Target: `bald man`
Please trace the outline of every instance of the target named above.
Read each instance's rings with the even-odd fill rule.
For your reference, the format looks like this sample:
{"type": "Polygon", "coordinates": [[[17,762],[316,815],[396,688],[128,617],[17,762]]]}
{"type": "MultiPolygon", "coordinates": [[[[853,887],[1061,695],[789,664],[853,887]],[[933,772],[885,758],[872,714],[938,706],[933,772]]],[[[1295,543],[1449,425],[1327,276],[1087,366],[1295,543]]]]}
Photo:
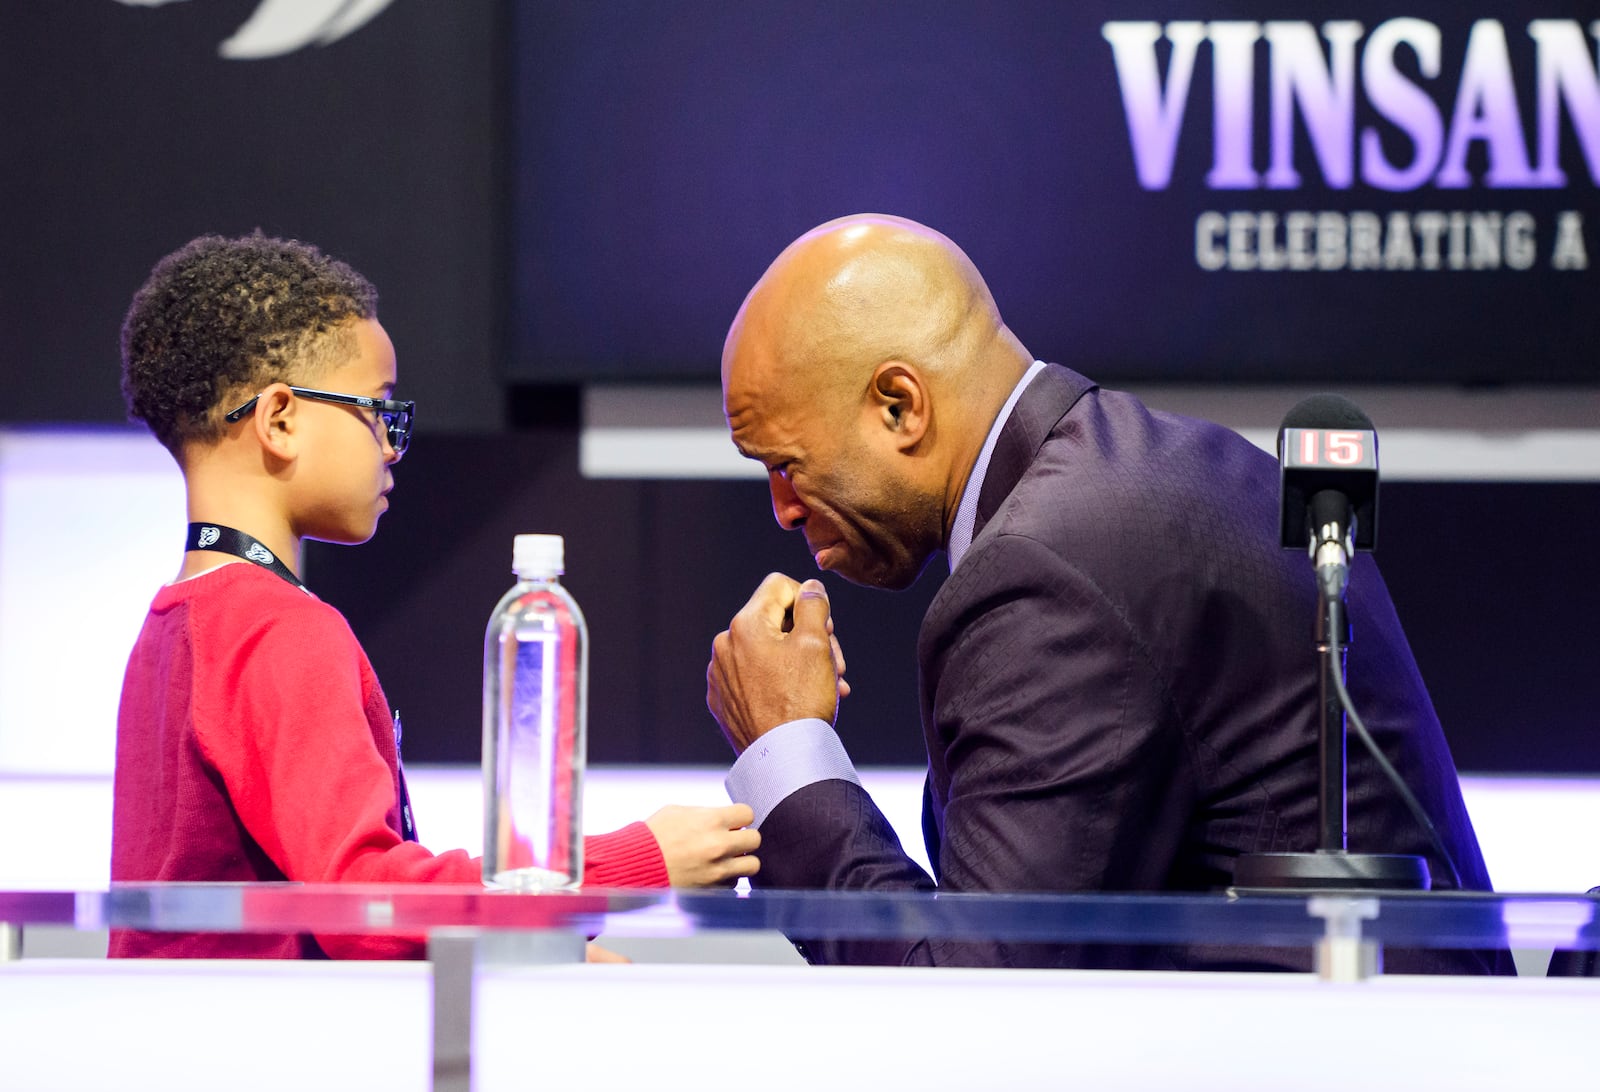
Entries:
{"type": "MultiPolygon", "coordinates": [[[[1277,462],[1222,426],[1149,410],[1129,395],[1102,390],[1070,369],[1037,361],[1005,325],[978,269],[949,239],[915,222],[884,216],[855,216],[821,225],[786,248],[751,291],[730,327],[721,364],[725,409],[735,446],[767,468],[775,519],[804,535],[818,567],[860,584],[903,589],[943,550],[951,572],[924,619],[918,644],[923,730],[929,758],[923,826],[934,877],[914,865],[865,791],[835,730],[845,667],[821,582],[771,575],[713,644],[707,703],[739,757],[728,779],[730,795],[753,808],[763,841],[761,887],[982,891],[1209,891],[1229,887],[1239,855],[1317,846],[1318,659],[1311,644],[1317,592],[1306,559],[1278,547],[1277,462]]],[[[1377,569],[1365,555],[1351,567],[1349,685],[1365,721],[1437,825],[1459,879],[1364,752],[1349,756],[1349,838],[1352,851],[1426,855],[1437,887],[1490,887],[1444,737],[1377,569]]],[[[1305,966],[1303,953],[1220,949],[1107,950],[922,941],[805,944],[813,961],[977,965],[1305,966]]],[[[1500,953],[1389,952],[1390,971],[1508,971],[1500,953]]]]}

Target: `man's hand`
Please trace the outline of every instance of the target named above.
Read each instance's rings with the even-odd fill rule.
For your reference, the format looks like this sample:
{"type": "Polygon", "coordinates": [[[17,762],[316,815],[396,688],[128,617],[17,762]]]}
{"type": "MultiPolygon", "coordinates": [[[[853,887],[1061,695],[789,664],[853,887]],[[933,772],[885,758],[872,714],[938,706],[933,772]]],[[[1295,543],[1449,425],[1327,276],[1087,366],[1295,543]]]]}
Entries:
{"type": "Polygon", "coordinates": [[[739,877],[755,875],[760,863],[752,854],[760,845],[759,831],[747,828],[754,818],[752,810],[744,803],[723,807],[692,807],[669,805],[660,809],[645,821],[661,849],[672,887],[699,887],[734,883],[739,877]]]}
{"type": "Polygon", "coordinates": [[[799,583],[779,573],[770,574],[725,630],[714,639],[712,658],[707,671],[707,705],[736,752],[742,753],[754,740],[779,725],[794,720],[813,717],[834,723],[840,699],[849,693],[842,650],[834,635],[827,592],[817,579],[799,583]]]}

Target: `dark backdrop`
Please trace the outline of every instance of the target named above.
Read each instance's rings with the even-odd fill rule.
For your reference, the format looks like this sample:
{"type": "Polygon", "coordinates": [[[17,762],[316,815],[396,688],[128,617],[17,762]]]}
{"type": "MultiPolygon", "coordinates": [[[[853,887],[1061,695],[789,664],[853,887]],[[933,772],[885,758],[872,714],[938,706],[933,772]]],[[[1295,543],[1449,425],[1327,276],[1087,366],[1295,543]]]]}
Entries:
{"type": "MultiPolygon", "coordinates": [[[[1386,190],[1365,180],[1356,146],[1369,129],[1395,163],[1409,163],[1415,147],[1364,66],[1385,56],[1442,128],[1507,132],[1496,145],[1536,160],[1541,149],[1536,18],[1562,22],[1587,60],[1573,103],[1596,91],[1591,2],[1507,0],[1466,12],[1451,2],[1130,0],[981,2],[734,0],[396,0],[349,36],[254,61],[222,58],[218,45],[262,11],[260,0],[211,0],[150,6],[85,0],[0,6],[0,423],[117,420],[115,333],[130,294],[158,256],[200,232],[263,230],[307,238],[355,264],[381,288],[383,316],[401,350],[402,387],[426,406],[420,428],[464,432],[503,427],[505,381],[572,384],[597,378],[714,380],[721,336],[744,291],[784,242],[821,219],[871,209],[926,218],[972,251],[1025,345],[1103,379],[1535,382],[1600,380],[1596,183],[1600,162],[1600,111],[1554,103],[1563,185],[1492,184],[1488,139],[1471,140],[1466,186],[1443,186],[1434,171],[1410,190],[1386,190]],[[1159,184],[1139,179],[1126,94],[1106,24],[1210,19],[1289,23],[1309,35],[1315,55],[1283,69],[1313,83],[1328,76],[1327,20],[1358,20],[1347,185],[1312,151],[1310,109],[1296,99],[1287,138],[1272,135],[1274,50],[1262,39],[1250,51],[1249,186],[1213,185],[1216,44],[1200,44],[1176,133],[1171,174],[1159,184]],[[1194,239],[1203,214],[1279,217],[1275,247],[1294,211],[1340,216],[1434,212],[1533,217],[1537,257],[1530,268],[1276,272],[1200,268],[1194,239]],[[1439,73],[1423,75],[1411,47],[1378,50],[1372,38],[1399,15],[1421,20],[1440,36],[1439,73]],[[1475,19],[1500,30],[1482,95],[1461,90],[1475,19]],[[1554,233],[1569,213],[1592,260],[1584,269],[1553,269],[1554,233]],[[1263,172],[1286,138],[1299,179],[1276,188],[1263,172]]],[[[1164,39],[1148,52],[1155,95],[1171,90],[1174,50],[1164,39]]]]}
{"type": "Polygon", "coordinates": [[[937,226],[969,251],[1025,345],[1104,380],[1528,381],[1600,379],[1594,344],[1600,331],[1596,172],[1600,172],[1600,109],[1583,108],[1595,85],[1592,3],[1329,2],[1141,0],[963,2],[799,0],[749,4],[715,0],[552,0],[514,6],[510,87],[513,263],[510,374],[526,379],[715,377],[721,337],[741,296],[784,244],[815,224],[850,212],[895,212],[937,226]],[[1165,38],[1116,62],[1106,25],[1147,21],[1155,34],[1181,20],[1256,20],[1263,37],[1228,71],[1248,70],[1249,108],[1215,125],[1217,46],[1197,45],[1187,95],[1174,94],[1174,47],[1165,38]],[[1340,226],[1375,216],[1387,262],[1391,237],[1410,240],[1415,268],[1351,268],[1301,271],[1234,268],[1233,225],[1242,225],[1242,262],[1288,262],[1286,228],[1295,213],[1340,226]],[[1550,185],[1510,166],[1540,153],[1539,51],[1529,22],[1561,19],[1576,63],[1577,110],[1553,102],[1564,185],[1550,185]],[[1349,111],[1324,108],[1311,91],[1275,113],[1273,85],[1292,74],[1297,88],[1327,83],[1331,49],[1322,28],[1333,20],[1356,22],[1349,111]],[[1179,115],[1170,174],[1140,179],[1129,118],[1179,115]],[[1378,31],[1401,15],[1426,25],[1439,39],[1438,72],[1423,73],[1413,45],[1384,46],[1378,31]],[[1416,181],[1397,191],[1369,181],[1368,133],[1396,168],[1423,159],[1416,181]],[[1219,133],[1238,135],[1249,161],[1238,182],[1211,180],[1219,133]],[[1555,268],[1559,223],[1582,228],[1586,268],[1555,268]],[[1514,269],[1505,225],[1524,216],[1536,254],[1514,269]],[[1468,134],[1464,186],[1440,173],[1455,133],[1468,134]],[[1436,270],[1425,269],[1424,216],[1441,216],[1436,270]],[[1352,122],[1344,138],[1327,138],[1326,164],[1310,139],[1340,116],[1352,122]],[[1310,45],[1301,55],[1265,39],[1286,23],[1310,45]],[[1431,119],[1444,139],[1431,157],[1411,134],[1431,119]],[[1298,178],[1269,174],[1274,154],[1286,155],[1298,178]],[[1468,229],[1500,224],[1490,248],[1468,229]],[[1259,239],[1271,215],[1270,254],[1262,260],[1259,239]],[[1463,79],[1470,50],[1481,62],[1463,79]],[[1395,79],[1376,75],[1391,58],[1395,79]],[[1151,78],[1134,75],[1142,54],[1151,78]]]}
{"type": "Polygon", "coordinates": [[[501,239],[496,227],[502,202],[500,5],[494,0],[397,0],[362,29],[337,41],[262,60],[224,60],[217,50],[259,7],[259,0],[211,0],[135,8],[107,0],[38,3],[21,0],[0,7],[0,422],[121,421],[117,333],[132,294],[157,259],[199,233],[265,232],[307,239],[354,265],[379,287],[381,316],[399,349],[404,392],[427,406],[422,428],[493,429],[502,426],[502,386],[498,375],[501,239]]]}

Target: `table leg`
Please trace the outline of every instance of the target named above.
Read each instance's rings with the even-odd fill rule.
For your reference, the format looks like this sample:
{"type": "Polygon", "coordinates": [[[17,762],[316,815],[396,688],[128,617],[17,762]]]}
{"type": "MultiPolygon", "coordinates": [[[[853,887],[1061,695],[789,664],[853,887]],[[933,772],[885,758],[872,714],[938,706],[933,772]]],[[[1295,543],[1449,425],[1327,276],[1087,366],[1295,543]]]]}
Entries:
{"type": "Polygon", "coordinates": [[[428,952],[432,967],[432,1023],[433,1037],[432,1092],[473,1092],[473,1039],[476,979],[479,968],[488,965],[526,965],[583,962],[585,955],[585,937],[565,932],[479,932],[471,930],[437,930],[429,936],[428,952]]]}

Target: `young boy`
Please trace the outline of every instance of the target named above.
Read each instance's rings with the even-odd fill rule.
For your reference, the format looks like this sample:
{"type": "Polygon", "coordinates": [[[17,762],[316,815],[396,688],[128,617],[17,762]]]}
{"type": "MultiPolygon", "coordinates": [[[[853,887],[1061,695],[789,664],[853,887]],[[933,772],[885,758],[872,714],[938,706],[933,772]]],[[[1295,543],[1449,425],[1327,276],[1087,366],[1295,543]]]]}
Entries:
{"type": "MultiPolygon", "coordinates": [[[[359,273],[308,244],[257,235],[233,239],[203,236],[161,260],[134,298],[122,331],[123,388],[131,416],[144,421],[180,464],[186,487],[190,538],[175,580],[158,591],[127,666],[118,721],[112,862],[113,881],[481,882],[481,863],[460,849],[435,856],[414,840],[400,767],[394,717],[365,654],[342,616],[305,589],[296,572],[302,539],[358,544],[373,536],[411,433],[414,403],[393,400],[397,379],[395,351],[376,316],[376,291],[359,273]]],[[[757,835],[747,806],[663,809],[646,821],[586,840],[585,882],[594,887],[693,885],[724,882],[755,872],[757,835]]],[[[421,957],[416,938],[118,932],[112,933],[112,956],[339,957],[421,957]]]]}

